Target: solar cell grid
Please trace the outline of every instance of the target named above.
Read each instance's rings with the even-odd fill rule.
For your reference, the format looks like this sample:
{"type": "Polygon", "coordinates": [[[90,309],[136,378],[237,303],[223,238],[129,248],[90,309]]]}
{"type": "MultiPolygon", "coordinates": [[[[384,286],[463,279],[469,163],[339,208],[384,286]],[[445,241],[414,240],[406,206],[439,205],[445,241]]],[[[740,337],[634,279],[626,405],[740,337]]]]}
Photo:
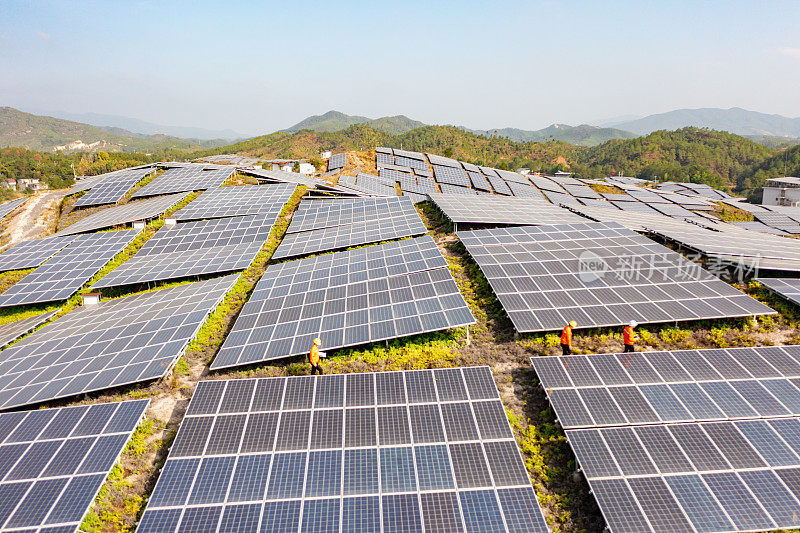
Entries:
{"type": "Polygon", "coordinates": [[[474,320],[455,283],[438,248],[429,236],[410,239],[271,265],[256,287],[211,367],[218,368],[306,353],[314,337],[321,337],[324,348],[331,349],[469,324],[474,320]]]}
{"type": "Polygon", "coordinates": [[[117,286],[246,269],[267,241],[278,212],[264,214],[206,220],[163,226],[150,238],[134,256],[94,284],[94,288],[117,286]]]}
{"type": "Polygon", "coordinates": [[[137,221],[144,221],[158,217],[167,210],[187,197],[189,193],[179,193],[125,204],[108,208],[88,216],[58,232],[56,236],[68,235],[83,233],[130,223],[137,221]]]}
{"type": "Polygon", "coordinates": [[[166,171],[155,179],[134,193],[133,198],[167,194],[181,192],[211,189],[221,186],[236,171],[232,167],[208,169],[193,167],[184,168],[173,168],[166,171]]]}
{"type": "MultiPolygon", "coordinates": [[[[253,522],[291,524],[293,528],[309,520],[323,530],[342,531],[354,523],[373,523],[382,515],[385,529],[405,531],[419,521],[428,528],[463,529],[459,501],[474,511],[464,518],[471,527],[500,526],[501,530],[547,531],[506,418],[502,420],[505,430],[500,437],[481,440],[475,434],[465,435],[466,440],[447,443],[443,437],[433,443],[419,442],[414,435],[398,439],[394,434],[389,447],[379,446],[370,438],[352,448],[340,440],[329,440],[329,448],[317,449],[314,445],[314,420],[336,416],[343,434],[359,435],[364,417],[351,418],[343,403],[351,386],[369,398],[383,398],[394,405],[356,410],[371,417],[375,428],[384,412],[391,431],[396,431],[400,420],[409,421],[409,409],[431,408],[501,402],[487,366],[438,372],[440,379],[430,370],[331,376],[200,382],[138,529],[145,531],[155,530],[161,521],[174,515],[207,514],[227,515],[245,503],[253,508],[253,522]],[[222,457],[212,450],[213,429],[197,433],[198,421],[204,421],[202,428],[216,428],[231,415],[220,413],[223,405],[242,406],[233,416],[250,417],[263,413],[278,416],[278,437],[261,439],[267,446],[257,455],[231,445],[222,457]],[[424,404],[409,405],[404,394],[391,385],[382,395],[382,385],[394,383],[411,392],[417,383],[429,383],[434,388],[424,404]],[[290,387],[309,396],[306,405],[299,405],[287,396],[290,387]],[[451,404],[455,389],[468,397],[451,404]],[[297,424],[298,416],[313,422],[299,430],[297,424]],[[323,510],[315,507],[309,519],[309,502],[321,503],[323,510]],[[491,516],[481,516],[477,509],[491,509],[491,516]],[[281,433],[298,437],[281,442],[281,433]],[[467,486],[480,488],[480,492],[462,490],[467,486]],[[275,506],[285,506],[277,519],[275,506]],[[357,518],[355,512],[365,509],[366,515],[357,518]],[[337,407],[329,407],[332,392],[337,407]],[[342,511],[328,509],[342,504],[342,511]],[[242,387],[242,381],[256,385],[242,387]],[[190,449],[185,443],[198,442],[190,449]],[[265,406],[269,411],[256,412],[265,406]]],[[[239,442],[236,436],[226,439],[235,445],[239,442]]]]}
{"type": "Polygon", "coordinates": [[[22,205],[27,199],[27,197],[23,197],[0,204],[0,220],[4,218],[14,210],[18,207],[22,205]]]}
{"type": "Polygon", "coordinates": [[[346,162],[346,153],[340,154],[335,154],[330,157],[328,161],[328,171],[336,170],[345,166],[346,162]]]}
{"type": "Polygon", "coordinates": [[[515,197],[521,197],[536,198],[541,200],[545,200],[543,194],[536,188],[530,185],[519,183],[512,181],[508,181],[506,182],[515,197]]]}
{"type": "Polygon", "coordinates": [[[58,237],[53,236],[35,240],[23,241],[6,251],[0,255],[0,271],[19,270],[38,267],[39,266],[72,242],[76,238],[72,236],[58,237]]]}
{"type": "Polygon", "coordinates": [[[496,194],[508,196],[513,196],[513,192],[507,184],[505,180],[495,175],[487,174],[486,176],[496,194]]]}
{"type": "Polygon", "coordinates": [[[454,159],[433,154],[427,153],[428,160],[429,160],[432,166],[443,166],[457,168],[463,168],[460,162],[454,159]]]}
{"type": "Polygon", "coordinates": [[[396,198],[368,198],[333,200],[318,200],[303,202],[293,218],[286,235],[274,254],[274,258],[284,258],[405,237],[424,234],[427,230],[409,198],[400,197],[396,198]]]}
{"type": "Polygon", "coordinates": [[[61,310],[52,311],[36,315],[20,320],[14,322],[10,322],[0,325],[0,348],[4,347],[24,335],[32,331],[40,325],[46,322],[61,310]]]}
{"type": "Polygon", "coordinates": [[[75,202],[74,207],[80,207],[116,203],[135,185],[145,177],[156,170],[151,167],[146,168],[132,169],[127,169],[110,173],[95,182],[93,180],[91,189],[84,195],[75,202]]]}
{"type": "Polygon", "coordinates": [[[454,167],[437,165],[433,165],[433,172],[437,182],[470,188],[471,184],[467,172],[463,169],[459,167],[454,167]]]}
{"type": "Polygon", "coordinates": [[[236,276],[220,278],[102,302],[72,311],[5,349],[0,371],[4,377],[0,387],[0,409],[26,405],[101,389],[158,378],[165,374],[200,327],[208,314],[235,282],[236,276]]]}
{"type": "Polygon", "coordinates": [[[423,160],[400,156],[396,154],[394,164],[414,169],[428,170],[428,164],[423,160]]]}
{"type": "Polygon", "coordinates": [[[234,187],[218,187],[206,191],[173,215],[177,220],[182,221],[239,216],[258,214],[279,214],[282,209],[293,193],[296,188],[295,184],[279,183],[278,184],[234,187]]]}
{"type": "Polygon", "coordinates": [[[473,196],[477,194],[475,190],[467,187],[452,185],[445,183],[438,183],[442,194],[448,195],[473,196]]]}
{"type": "Polygon", "coordinates": [[[138,230],[124,230],[122,231],[97,233],[76,236],[63,250],[0,295],[0,307],[65,300],[72,296],[77,291],[108,262],[128,245],[138,234],[138,230]]]}
{"type": "Polygon", "coordinates": [[[150,400],[133,401],[15,413],[0,414],[0,426],[7,430],[0,434],[0,454],[4,460],[0,465],[0,531],[24,530],[33,531],[46,526],[42,531],[76,531],[114,463],[142,417],[150,400]]]}
{"type": "Polygon", "coordinates": [[[549,226],[528,226],[459,232],[459,237],[482,270],[518,331],[527,332],[559,329],[574,318],[581,327],[620,325],[634,319],[640,323],[773,314],[773,310],[734,289],[676,253],[644,237],[613,223],[577,223],[549,226]]]}

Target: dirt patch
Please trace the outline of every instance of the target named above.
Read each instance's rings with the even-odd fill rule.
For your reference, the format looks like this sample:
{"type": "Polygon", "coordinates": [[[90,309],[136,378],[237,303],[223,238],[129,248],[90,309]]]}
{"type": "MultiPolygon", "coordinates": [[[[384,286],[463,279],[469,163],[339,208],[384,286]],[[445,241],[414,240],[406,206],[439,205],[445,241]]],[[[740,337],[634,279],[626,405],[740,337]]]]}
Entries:
{"type": "Polygon", "coordinates": [[[34,194],[18,209],[3,222],[3,234],[9,237],[0,249],[1,251],[22,241],[33,239],[48,235],[54,231],[59,215],[59,205],[68,189],[38,192],[34,194]]]}

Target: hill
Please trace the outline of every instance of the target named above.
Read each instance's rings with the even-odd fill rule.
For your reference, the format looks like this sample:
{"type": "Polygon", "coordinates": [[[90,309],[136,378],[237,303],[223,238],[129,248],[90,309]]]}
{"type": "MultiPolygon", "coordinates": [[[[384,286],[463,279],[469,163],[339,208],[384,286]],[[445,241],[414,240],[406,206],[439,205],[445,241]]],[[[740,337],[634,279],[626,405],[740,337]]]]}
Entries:
{"type": "Polygon", "coordinates": [[[800,176],[800,145],[796,145],[788,149],[779,152],[755,164],[741,172],[737,178],[737,185],[744,190],[761,188],[764,184],[765,180],[778,177],[791,176],[800,176]]]}
{"type": "Polygon", "coordinates": [[[63,111],[43,111],[32,109],[27,112],[39,115],[44,115],[56,118],[92,125],[107,131],[117,132],[121,130],[128,134],[150,135],[159,134],[185,139],[214,140],[224,140],[229,143],[247,137],[230,129],[220,130],[212,130],[204,128],[187,126],[173,126],[157,124],[134,118],[115,115],[92,113],[74,113],[63,111]]]}
{"type": "Polygon", "coordinates": [[[625,175],[664,180],[702,182],[722,189],[739,188],[736,179],[747,167],[761,162],[775,154],[775,150],[734,134],[711,130],[688,127],[673,131],[657,131],[646,136],[628,140],[614,140],[581,152],[579,170],[586,175],[598,176],[621,172],[625,175]]]}
{"type": "Polygon", "coordinates": [[[788,118],[783,116],[766,114],[737,108],[724,109],[714,108],[701,108],[699,109],[681,109],[659,114],[650,115],[640,119],[613,124],[614,127],[643,135],[659,130],[674,130],[690,126],[725,131],[739,135],[775,136],[780,137],[800,137],[800,118],[788,118]]]}
{"type": "Polygon", "coordinates": [[[473,129],[474,133],[485,135],[496,135],[508,137],[511,141],[522,142],[535,142],[560,141],[579,146],[595,146],[614,139],[628,139],[638,137],[633,133],[614,128],[603,128],[585,124],[577,126],[571,126],[563,124],[554,124],[546,128],[532,131],[513,128],[506,128],[481,131],[473,129]]]}
{"type": "Polygon", "coordinates": [[[155,152],[165,150],[180,150],[184,151],[195,150],[214,145],[210,142],[201,142],[160,135],[149,135],[145,136],[133,134],[124,130],[106,131],[91,125],[45,116],[29,114],[10,107],[0,107],[0,147],[22,147],[30,150],[75,152],[80,151],[95,152],[99,151],[112,152],[155,152]]]}
{"type": "Polygon", "coordinates": [[[352,116],[333,110],[321,115],[311,116],[283,131],[291,133],[295,133],[305,129],[320,132],[334,132],[344,130],[353,125],[366,124],[374,130],[396,135],[405,133],[419,127],[425,126],[425,124],[408,118],[402,115],[372,119],[361,116],[352,116]]]}

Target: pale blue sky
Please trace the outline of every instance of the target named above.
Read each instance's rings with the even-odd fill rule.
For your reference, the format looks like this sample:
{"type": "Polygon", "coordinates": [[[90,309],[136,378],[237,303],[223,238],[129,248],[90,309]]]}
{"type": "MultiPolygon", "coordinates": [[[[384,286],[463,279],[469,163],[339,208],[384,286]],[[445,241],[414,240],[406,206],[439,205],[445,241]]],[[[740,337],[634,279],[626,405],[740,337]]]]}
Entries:
{"type": "Polygon", "coordinates": [[[685,107],[737,107],[795,117],[800,115],[800,1],[747,2],[553,2],[383,2],[109,1],[81,2],[1,0],[0,7],[0,106],[124,115],[163,124],[233,129],[251,135],[287,127],[307,116],[332,109],[373,117],[404,114],[427,123],[464,125],[476,128],[516,127],[535,130],[556,122],[574,124],[622,115],[644,115],[685,107]]]}

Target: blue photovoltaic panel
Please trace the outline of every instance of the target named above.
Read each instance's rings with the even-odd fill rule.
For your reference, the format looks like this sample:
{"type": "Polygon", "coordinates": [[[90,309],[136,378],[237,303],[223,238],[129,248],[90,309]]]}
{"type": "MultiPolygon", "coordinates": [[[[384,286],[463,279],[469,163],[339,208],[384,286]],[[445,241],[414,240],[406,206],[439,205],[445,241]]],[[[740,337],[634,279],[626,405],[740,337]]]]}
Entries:
{"type": "Polygon", "coordinates": [[[48,321],[53,316],[61,310],[52,311],[36,315],[20,320],[14,322],[10,322],[0,325],[0,348],[4,347],[20,337],[32,331],[40,325],[48,321]]]}
{"type": "Polygon", "coordinates": [[[207,190],[194,200],[173,215],[178,221],[184,221],[261,214],[273,214],[278,215],[289,200],[296,188],[295,184],[281,183],[265,185],[228,187],[219,187],[207,190]]]}
{"type": "Polygon", "coordinates": [[[155,233],[134,256],[94,284],[93,288],[125,285],[246,269],[257,255],[267,240],[278,213],[274,213],[205,220],[164,226],[155,233]]]}
{"type": "Polygon", "coordinates": [[[133,196],[134,198],[190,191],[204,190],[219,187],[236,171],[232,168],[223,168],[205,169],[194,167],[184,168],[173,168],[168,170],[154,180],[137,191],[133,196]]]}
{"type": "Polygon", "coordinates": [[[236,275],[105,301],[73,310],[4,350],[0,368],[0,410],[162,377],[170,369],[189,341],[195,336],[205,319],[236,281],[236,275]]]}
{"type": "Polygon", "coordinates": [[[81,207],[115,203],[125,196],[128,191],[146,176],[154,172],[155,168],[128,169],[114,172],[107,174],[104,178],[92,183],[92,188],[73,205],[76,207],[81,207]]]}
{"type": "Polygon", "coordinates": [[[332,349],[472,324],[474,319],[455,282],[440,251],[429,236],[415,238],[270,265],[242,310],[224,344],[212,364],[212,368],[220,368],[297,355],[306,353],[315,337],[321,337],[324,349],[332,349]]]}
{"type": "Polygon", "coordinates": [[[22,205],[29,197],[24,197],[13,200],[0,204],[0,220],[4,218],[14,210],[18,207],[22,205]]]}
{"type": "Polygon", "coordinates": [[[335,154],[330,157],[328,161],[328,171],[336,170],[344,167],[346,163],[346,153],[340,154],[335,154]]]}
{"type": "Polygon", "coordinates": [[[111,469],[143,416],[150,400],[132,401],[0,414],[0,458],[0,531],[50,531],[69,532],[76,531],[111,469]]]}
{"type": "Polygon", "coordinates": [[[109,261],[131,243],[138,233],[137,229],[121,231],[79,235],[63,250],[0,295],[0,307],[5,307],[26,304],[65,300],[69,298],[87,282],[109,261]]]}
{"type": "Polygon", "coordinates": [[[224,531],[226,515],[232,524],[261,524],[261,531],[419,531],[424,523],[425,531],[489,531],[544,532],[548,530],[517,447],[489,367],[199,382],[137,532],[195,530],[198,516],[222,517],[221,522],[204,522],[206,531],[224,531]],[[448,434],[448,417],[438,413],[460,412],[459,423],[473,430],[448,434]],[[424,424],[426,439],[418,440],[419,431],[409,431],[409,424],[424,424]]]}
{"type": "Polygon", "coordinates": [[[40,239],[25,241],[21,242],[0,255],[0,271],[19,270],[38,267],[43,263],[61,250],[74,240],[75,236],[70,236],[58,237],[52,236],[40,239]]]}
{"type": "Polygon", "coordinates": [[[83,233],[130,223],[137,221],[146,221],[157,217],[184,199],[189,193],[176,194],[128,203],[123,205],[110,207],[90,215],[59,231],[56,235],[68,235],[83,233]]]}

